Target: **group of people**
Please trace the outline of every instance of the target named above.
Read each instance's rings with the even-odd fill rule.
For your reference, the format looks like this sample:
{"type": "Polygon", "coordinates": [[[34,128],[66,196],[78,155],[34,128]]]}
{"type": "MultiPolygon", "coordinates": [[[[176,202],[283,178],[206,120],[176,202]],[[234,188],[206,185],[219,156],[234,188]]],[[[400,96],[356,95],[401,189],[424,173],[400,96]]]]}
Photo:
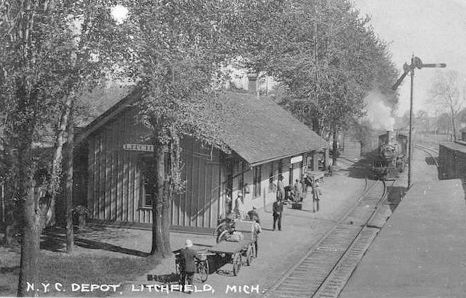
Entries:
{"type": "MultiPolygon", "coordinates": [[[[186,291],[190,294],[192,293],[193,277],[196,270],[196,261],[201,260],[201,256],[192,248],[193,244],[191,240],[187,239],[185,243],[185,247],[180,250],[180,284],[182,291],[186,291]]],[[[252,223],[252,235],[254,243],[255,251],[255,256],[257,259],[258,253],[258,241],[259,235],[262,231],[260,223],[259,215],[255,207],[247,213],[248,218],[252,223]]]]}
{"type": "MultiPolygon", "coordinates": [[[[303,183],[297,179],[295,181],[292,192],[291,199],[296,202],[302,202],[307,191],[310,186],[312,190],[313,206],[313,212],[319,211],[319,204],[322,193],[321,191],[319,182],[311,177],[307,176],[303,176],[303,183]]],[[[277,196],[276,200],[273,204],[273,228],[274,232],[277,226],[280,232],[282,227],[282,222],[283,206],[287,204],[286,199],[287,199],[285,187],[283,181],[283,176],[279,175],[278,179],[277,188],[277,196]]]]}
{"type": "MultiPolygon", "coordinates": [[[[319,183],[318,181],[308,176],[304,176],[302,181],[296,180],[293,186],[291,199],[294,201],[302,202],[309,187],[312,189],[313,207],[313,212],[319,211],[319,202],[322,194],[319,183]]],[[[184,288],[186,284],[192,285],[194,272],[196,271],[196,259],[200,258],[196,251],[191,247],[193,246],[192,241],[188,239],[185,244],[185,248],[180,251],[181,260],[181,271],[180,282],[184,288]]],[[[280,174],[278,178],[276,200],[273,204],[273,232],[278,228],[278,232],[282,230],[282,220],[284,207],[287,203],[286,191],[283,181],[283,176],[280,174]]],[[[253,238],[255,247],[256,257],[258,252],[258,241],[259,235],[262,231],[259,216],[255,207],[244,215],[244,217],[253,222],[253,238]]],[[[235,216],[242,219],[240,205],[244,203],[241,191],[235,201],[235,206],[232,211],[235,216]]]]}

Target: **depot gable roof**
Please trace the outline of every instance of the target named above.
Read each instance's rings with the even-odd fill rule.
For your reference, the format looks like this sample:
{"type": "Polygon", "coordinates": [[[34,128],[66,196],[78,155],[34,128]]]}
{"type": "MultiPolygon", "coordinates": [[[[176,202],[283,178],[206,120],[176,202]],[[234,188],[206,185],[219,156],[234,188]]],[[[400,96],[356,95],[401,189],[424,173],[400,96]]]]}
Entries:
{"type": "Polygon", "coordinates": [[[228,92],[220,98],[233,112],[224,117],[225,121],[221,123],[224,133],[223,140],[227,145],[251,165],[256,165],[283,158],[297,155],[314,150],[320,150],[328,147],[327,142],[285,110],[270,99],[263,97],[259,98],[247,93],[238,93],[228,92]]]}
{"type": "MultiPolygon", "coordinates": [[[[220,128],[220,137],[224,143],[252,166],[253,166],[315,150],[320,150],[329,146],[326,141],[269,98],[259,98],[247,93],[224,92],[219,98],[224,107],[222,111],[232,111],[227,113],[223,112],[221,116],[223,120],[218,124],[220,128]]],[[[140,97],[140,92],[136,89],[127,96],[118,102],[88,125],[84,129],[77,137],[77,142],[79,143],[122,111],[127,107],[133,105],[140,97]]]]}

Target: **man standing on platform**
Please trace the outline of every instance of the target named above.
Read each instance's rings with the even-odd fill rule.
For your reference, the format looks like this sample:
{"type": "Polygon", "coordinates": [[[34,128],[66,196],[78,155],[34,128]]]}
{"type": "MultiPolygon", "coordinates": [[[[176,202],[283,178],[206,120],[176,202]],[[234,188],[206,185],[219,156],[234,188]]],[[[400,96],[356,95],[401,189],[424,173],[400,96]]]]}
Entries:
{"type": "Polygon", "coordinates": [[[277,198],[277,199],[273,204],[273,229],[275,232],[276,225],[278,222],[278,230],[281,231],[281,225],[283,210],[283,205],[285,204],[282,199],[277,198]]]}
{"type": "Polygon", "coordinates": [[[314,181],[312,185],[313,203],[313,212],[319,211],[319,206],[320,200],[322,193],[319,186],[320,186],[318,181],[314,181]]]}
{"type": "Polygon", "coordinates": [[[295,181],[294,188],[295,200],[298,202],[302,202],[303,200],[303,187],[301,183],[297,178],[295,181]]]}
{"type": "Polygon", "coordinates": [[[284,200],[285,198],[285,187],[283,181],[283,177],[280,173],[278,177],[277,190],[277,200],[284,200]]]}

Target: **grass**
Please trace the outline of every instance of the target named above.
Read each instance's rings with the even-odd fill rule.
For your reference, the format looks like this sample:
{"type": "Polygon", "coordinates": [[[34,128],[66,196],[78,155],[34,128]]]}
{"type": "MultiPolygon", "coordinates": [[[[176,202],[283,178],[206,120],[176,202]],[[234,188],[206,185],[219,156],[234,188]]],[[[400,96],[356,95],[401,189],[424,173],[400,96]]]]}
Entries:
{"type": "MultiPolygon", "coordinates": [[[[159,261],[149,257],[131,257],[95,256],[90,254],[72,255],[67,255],[60,253],[41,252],[39,268],[39,282],[50,283],[50,287],[51,291],[46,294],[42,292],[43,287],[39,286],[38,294],[45,296],[105,296],[114,294],[113,290],[107,291],[106,292],[98,290],[91,292],[72,291],[72,284],[97,284],[101,285],[108,284],[120,284],[134,279],[144,274],[157,265],[159,261]],[[67,292],[60,292],[52,289],[56,283],[60,283],[67,292]]],[[[19,272],[19,261],[15,266],[6,268],[0,268],[0,296],[15,296],[19,272]]],[[[118,287],[117,292],[121,291],[123,287],[118,287]]]]}

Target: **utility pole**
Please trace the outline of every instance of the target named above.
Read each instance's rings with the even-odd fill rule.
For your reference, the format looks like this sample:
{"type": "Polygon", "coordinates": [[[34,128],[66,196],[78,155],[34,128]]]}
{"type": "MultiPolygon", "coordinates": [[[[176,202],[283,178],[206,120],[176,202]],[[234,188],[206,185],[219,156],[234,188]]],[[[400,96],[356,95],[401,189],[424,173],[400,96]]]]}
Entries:
{"type": "MultiPolygon", "coordinates": [[[[410,77],[411,77],[410,84],[411,82],[410,91],[410,107],[409,128],[409,148],[408,175],[408,190],[411,186],[412,168],[412,156],[413,150],[412,148],[413,144],[412,140],[412,136],[413,124],[412,126],[413,118],[413,103],[414,81],[414,68],[412,68],[411,70],[410,77]]],[[[414,65],[414,54],[411,59],[411,65],[414,65]]]]}
{"type": "Polygon", "coordinates": [[[412,136],[413,124],[412,126],[413,114],[413,103],[414,81],[414,69],[417,68],[419,69],[424,68],[446,68],[446,63],[432,64],[423,64],[420,58],[413,55],[412,54],[411,63],[409,66],[406,62],[403,67],[404,72],[401,76],[393,86],[392,89],[396,90],[399,86],[408,73],[410,73],[411,80],[410,97],[410,113],[409,122],[408,159],[408,190],[412,184],[412,155],[413,151],[412,147],[413,145],[412,136]]]}

